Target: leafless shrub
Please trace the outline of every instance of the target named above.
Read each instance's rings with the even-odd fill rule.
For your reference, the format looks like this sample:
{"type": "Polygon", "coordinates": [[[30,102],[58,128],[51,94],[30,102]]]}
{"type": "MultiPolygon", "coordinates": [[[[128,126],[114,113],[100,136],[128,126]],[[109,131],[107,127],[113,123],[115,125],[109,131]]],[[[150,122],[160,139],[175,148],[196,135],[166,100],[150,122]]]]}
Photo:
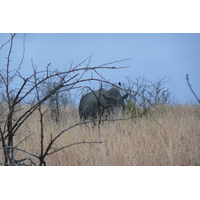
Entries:
{"type": "MultiPolygon", "coordinates": [[[[59,91],[49,97],[46,101],[45,103],[50,111],[52,120],[56,121],[58,124],[62,115],[63,110],[65,110],[68,104],[69,105],[71,103],[70,96],[71,98],[70,91],[71,90],[67,90],[63,89],[62,91],[58,90],[59,91]]],[[[57,77],[52,77],[54,78],[50,78],[46,81],[42,83],[39,89],[42,97],[44,97],[53,89],[57,86],[59,85],[60,79],[57,77]]],[[[47,70],[49,70],[48,68],[47,70]]],[[[47,73],[49,73],[48,71],[47,73]]],[[[57,73],[59,73],[58,71],[57,73]]]]}
{"type": "Polygon", "coordinates": [[[134,115],[139,115],[146,114],[150,109],[150,108],[154,107],[157,105],[171,104],[172,100],[171,94],[169,90],[169,89],[164,86],[167,81],[166,77],[161,78],[154,82],[146,80],[145,78],[140,77],[135,79],[135,80],[131,79],[131,77],[126,77],[127,81],[127,83],[123,83],[122,86],[130,94],[127,101],[127,109],[134,115]]]}

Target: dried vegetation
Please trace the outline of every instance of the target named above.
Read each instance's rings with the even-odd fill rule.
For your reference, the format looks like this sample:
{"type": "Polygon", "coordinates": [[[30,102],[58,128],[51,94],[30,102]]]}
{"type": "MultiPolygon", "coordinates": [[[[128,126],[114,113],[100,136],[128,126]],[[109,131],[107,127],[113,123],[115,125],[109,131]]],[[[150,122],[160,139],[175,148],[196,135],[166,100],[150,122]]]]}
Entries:
{"type": "MultiPolygon", "coordinates": [[[[153,112],[153,118],[149,116],[142,117],[129,120],[110,121],[101,123],[100,128],[90,123],[76,126],[63,134],[55,143],[52,150],[68,145],[74,144],[66,148],[51,155],[48,155],[46,160],[47,165],[92,166],[121,166],[133,166],[178,165],[200,165],[200,107],[196,105],[177,105],[175,106],[165,106],[162,113],[153,112]],[[78,143],[82,142],[103,141],[102,143],[78,143]]],[[[35,112],[23,125],[15,136],[16,145],[21,141],[18,147],[34,154],[40,153],[40,134],[39,113],[35,112]],[[28,139],[21,140],[29,135],[28,139]]],[[[64,129],[79,122],[79,116],[76,108],[72,107],[63,112],[60,124],[53,122],[48,111],[45,115],[45,126],[44,145],[47,146],[52,136],[55,136],[64,129]]],[[[18,150],[16,157],[23,157],[27,154],[18,150]]],[[[1,148],[0,160],[3,158],[3,153],[1,148]]],[[[36,164],[38,160],[34,160],[36,164]]]]}

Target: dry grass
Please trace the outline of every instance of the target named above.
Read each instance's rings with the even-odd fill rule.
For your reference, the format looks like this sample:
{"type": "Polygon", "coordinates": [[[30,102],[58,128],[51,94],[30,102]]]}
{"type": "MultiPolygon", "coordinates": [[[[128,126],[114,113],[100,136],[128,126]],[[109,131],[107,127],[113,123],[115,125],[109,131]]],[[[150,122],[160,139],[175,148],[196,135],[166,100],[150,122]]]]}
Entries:
{"type": "MultiPolygon", "coordinates": [[[[153,113],[156,121],[151,118],[144,117],[130,120],[109,122],[104,122],[99,129],[98,127],[91,124],[78,126],[64,133],[57,141],[54,146],[56,148],[70,144],[83,141],[103,141],[103,143],[97,144],[84,144],[74,145],[49,156],[46,159],[47,165],[66,165],[75,166],[79,165],[84,166],[100,166],[104,165],[108,166],[131,165],[143,166],[162,165],[200,165],[200,107],[191,105],[185,106],[177,105],[172,107],[164,107],[165,112],[163,114],[153,113]]],[[[15,138],[16,144],[20,142],[26,135],[33,134],[20,144],[18,147],[34,153],[39,153],[40,149],[40,135],[39,116],[36,112],[22,127],[15,138]]],[[[79,118],[76,108],[70,108],[63,116],[59,126],[50,119],[47,113],[45,120],[47,126],[45,126],[45,147],[49,142],[51,135],[55,136],[62,130],[69,126],[79,122],[79,118]]],[[[22,158],[20,157],[28,156],[22,152],[17,152],[17,157],[22,158]]],[[[3,161],[2,149],[0,152],[0,162],[3,161]]],[[[37,159],[33,160],[38,164],[37,159]]]]}

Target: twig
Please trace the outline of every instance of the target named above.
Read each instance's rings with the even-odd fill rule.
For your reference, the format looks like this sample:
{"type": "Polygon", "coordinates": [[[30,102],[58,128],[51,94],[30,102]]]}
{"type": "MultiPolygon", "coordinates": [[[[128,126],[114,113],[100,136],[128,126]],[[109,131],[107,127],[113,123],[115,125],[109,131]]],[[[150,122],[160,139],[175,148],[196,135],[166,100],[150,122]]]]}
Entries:
{"type": "Polygon", "coordinates": [[[187,83],[191,91],[195,97],[198,102],[199,103],[200,103],[200,99],[198,98],[196,94],[193,90],[191,85],[189,81],[189,75],[187,73],[186,76],[187,83]]]}
{"type": "Polygon", "coordinates": [[[21,162],[28,160],[30,161],[30,163],[36,166],[36,165],[31,158],[22,158],[24,159],[16,160],[15,161],[16,165],[14,166],[31,166],[27,164],[24,163],[22,165],[21,162]]]}
{"type": "Polygon", "coordinates": [[[16,148],[14,149],[28,154],[39,159],[39,156],[37,155],[22,149],[13,147],[14,148],[16,148]]]}
{"type": "Polygon", "coordinates": [[[46,154],[46,155],[50,155],[64,149],[65,148],[67,148],[74,145],[83,144],[92,144],[97,143],[101,143],[104,141],[81,141],[83,142],[78,142],[67,145],[53,151],[46,154]]]}
{"type": "Polygon", "coordinates": [[[8,41],[3,44],[0,48],[0,50],[8,43],[10,42],[12,38],[11,37],[8,41]]]}
{"type": "MultiPolygon", "coordinates": [[[[21,61],[19,65],[19,69],[20,69],[21,65],[22,65],[24,59],[24,56],[25,56],[25,38],[26,38],[26,34],[25,33],[23,38],[23,54],[22,55],[21,61]]],[[[19,71],[19,70],[18,71],[19,71]]]]}
{"type": "Polygon", "coordinates": [[[17,144],[14,148],[16,148],[24,141],[34,133],[32,133],[27,136],[17,144]]]}

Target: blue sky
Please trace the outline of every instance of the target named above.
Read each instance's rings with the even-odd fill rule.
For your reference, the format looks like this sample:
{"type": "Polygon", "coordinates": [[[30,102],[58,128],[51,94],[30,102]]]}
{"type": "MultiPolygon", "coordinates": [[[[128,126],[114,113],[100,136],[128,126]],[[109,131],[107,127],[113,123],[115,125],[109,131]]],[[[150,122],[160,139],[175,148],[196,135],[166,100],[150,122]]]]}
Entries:
{"type": "MultiPolygon", "coordinates": [[[[196,102],[186,83],[185,77],[188,73],[192,85],[195,92],[200,98],[200,83],[199,79],[200,71],[200,34],[185,34],[181,33],[177,34],[147,33],[142,34],[138,33],[104,33],[92,33],[94,34],[81,33],[39,34],[26,34],[26,48],[24,64],[23,63],[22,70],[23,74],[29,74],[32,72],[31,61],[32,58],[39,71],[45,68],[49,62],[53,68],[57,68],[61,70],[68,69],[72,61],[76,65],[92,54],[91,66],[95,66],[112,61],[130,58],[132,59],[116,66],[130,66],[126,69],[114,70],[105,70],[101,71],[103,76],[113,82],[126,82],[125,76],[130,76],[133,78],[144,77],[149,80],[154,81],[165,76],[170,80],[166,85],[175,96],[176,100],[181,103],[185,103],[196,102]]],[[[18,34],[14,44],[14,50],[12,60],[12,66],[18,66],[22,53],[22,38],[23,34],[18,34]]],[[[7,49],[3,48],[0,52],[0,64],[1,70],[5,65],[5,57],[7,49]]],[[[6,41],[9,36],[8,34],[0,34],[0,45],[6,41]]],[[[93,86],[98,88],[98,84],[93,86]]]]}

